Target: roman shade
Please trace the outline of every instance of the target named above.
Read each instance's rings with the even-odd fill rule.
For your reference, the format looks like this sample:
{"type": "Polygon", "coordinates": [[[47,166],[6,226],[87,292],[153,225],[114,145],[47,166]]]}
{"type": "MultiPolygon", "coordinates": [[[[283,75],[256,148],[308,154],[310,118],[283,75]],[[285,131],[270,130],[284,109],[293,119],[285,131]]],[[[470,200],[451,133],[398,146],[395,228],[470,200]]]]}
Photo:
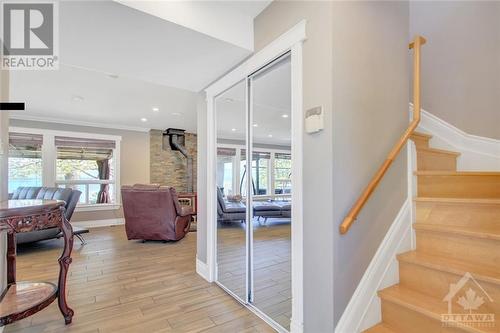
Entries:
{"type": "Polygon", "coordinates": [[[235,156],[236,154],[236,149],[234,148],[217,148],[217,155],[220,156],[235,156]]]}
{"type": "Polygon", "coordinates": [[[275,159],[278,159],[291,160],[291,154],[287,153],[275,153],[275,159]]]}
{"type": "Polygon", "coordinates": [[[43,142],[43,136],[39,134],[28,134],[24,133],[10,132],[9,135],[9,157],[35,158],[41,158],[41,150],[43,142]]]}
{"type": "Polygon", "coordinates": [[[55,144],[57,148],[58,155],[58,159],[94,160],[98,161],[105,160],[109,160],[113,155],[113,151],[116,147],[115,141],[111,140],[104,140],[84,138],[67,137],[61,136],[55,136],[55,144]]]}

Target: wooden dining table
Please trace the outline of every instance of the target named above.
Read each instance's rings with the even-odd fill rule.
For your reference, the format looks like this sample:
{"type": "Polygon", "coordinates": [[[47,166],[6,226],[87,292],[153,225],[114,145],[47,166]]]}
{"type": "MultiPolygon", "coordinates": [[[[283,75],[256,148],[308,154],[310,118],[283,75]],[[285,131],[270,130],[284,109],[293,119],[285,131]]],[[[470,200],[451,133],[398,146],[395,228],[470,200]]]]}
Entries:
{"type": "Polygon", "coordinates": [[[71,324],[74,311],[67,305],[66,296],[66,282],[68,270],[72,260],[71,255],[73,244],[73,238],[72,227],[65,217],[64,201],[55,200],[9,200],[0,202],[0,231],[7,233],[7,288],[3,291],[0,301],[0,326],[4,326],[32,315],[45,308],[56,299],[66,324],[71,324]],[[16,282],[16,233],[36,231],[49,228],[60,228],[63,234],[64,246],[61,256],[58,260],[60,268],[57,286],[50,282],[38,282],[30,281],[16,282]]]}

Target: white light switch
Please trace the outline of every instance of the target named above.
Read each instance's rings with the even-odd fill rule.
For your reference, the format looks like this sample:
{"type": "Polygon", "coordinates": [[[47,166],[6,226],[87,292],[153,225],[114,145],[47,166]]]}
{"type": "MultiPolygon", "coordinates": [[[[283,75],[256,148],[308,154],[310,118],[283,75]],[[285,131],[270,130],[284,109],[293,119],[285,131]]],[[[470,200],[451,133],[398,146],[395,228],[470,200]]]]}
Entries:
{"type": "Polygon", "coordinates": [[[324,129],[323,111],[321,106],[313,108],[312,108],[306,111],[305,123],[305,127],[306,133],[310,134],[319,132],[324,129]]]}

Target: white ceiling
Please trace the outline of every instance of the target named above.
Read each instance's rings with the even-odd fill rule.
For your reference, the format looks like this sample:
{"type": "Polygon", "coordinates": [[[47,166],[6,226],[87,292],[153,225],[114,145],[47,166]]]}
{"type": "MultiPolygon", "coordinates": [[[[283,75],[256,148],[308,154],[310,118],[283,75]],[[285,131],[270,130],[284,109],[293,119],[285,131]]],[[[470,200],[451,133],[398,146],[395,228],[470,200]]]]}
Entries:
{"type": "Polygon", "coordinates": [[[11,79],[11,99],[17,101],[26,100],[26,111],[11,112],[13,116],[28,116],[36,119],[53,121],[84,122],[120,127],[124,126],[163,129],[170,127],[186,129],[190,132],[196,132],[196,93],[176,88],[171,88],[143,81],[122,77],[115,79],[109,77],[99,72],[90,71],[62,65],[58,71],[21,71],[15,72],[11,79]],[[152,111],[153,106],[160,108],[158,112],[152,111]],[[147,122],[140,121],[142,117],[147,118],[147,122]]]}
{"type": "MultiPolygon", "coordinates": [[[[262,144],[291,145],[291,66],[288,58],[255,78],[251,82],[253,94],[252,100],[254,108],[253,117],[253,125],[258,125],[252,127],[254,142],[262,144]],[[283,115],[289,116],[285,119],[283,115]]],[[[219,139],[240,140],[245,140],[245,130],[246,126],[245,113],[245,85],[243,81],[220,95],[216,101],[217,133],[219,139]]]]}
{"type": "MultiPolygon", "coordinates": [[[[252,51],[129,7],[113,1],[62,1],[59,8],[60,26],[60,71],[12,71],[11,76],[11,99],[15,101],[26,101],[27,111],[20,113],[13,113],[13,117],[24,117],[77,122],[92,122],[134,128],[157,128],[178,127],[196,131],[196,93],[250,55],[252,51]],[[153,114],[151,107],[160,107],[160,112],[153,114]],[[84,101],[73,101],[74,96],[82,96],[84,101]],[[148,122],[140,122],[143,117],[147,118],[148,122]],[[109,78],[110,74],[118,78],[109,78]]],[[[256,16],[269,2],[237,2],[226,3],[229,9],[244,15],[256,16]]]]}

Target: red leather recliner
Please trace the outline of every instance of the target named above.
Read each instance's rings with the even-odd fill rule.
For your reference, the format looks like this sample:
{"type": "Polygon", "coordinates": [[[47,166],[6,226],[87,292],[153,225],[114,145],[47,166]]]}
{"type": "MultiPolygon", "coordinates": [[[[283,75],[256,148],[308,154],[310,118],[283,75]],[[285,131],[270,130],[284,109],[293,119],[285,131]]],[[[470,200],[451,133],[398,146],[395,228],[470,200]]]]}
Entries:
{"type": "Polygon", "coordinates": [[[137,184],[133,186],[123,186],[121,189],[126,231],[129,240],[137,239],[146,240],[181,240],[189,231],[191,220],[192,208],[180,205],[175,188],[156,185],[147,185],[137,184]]]}

